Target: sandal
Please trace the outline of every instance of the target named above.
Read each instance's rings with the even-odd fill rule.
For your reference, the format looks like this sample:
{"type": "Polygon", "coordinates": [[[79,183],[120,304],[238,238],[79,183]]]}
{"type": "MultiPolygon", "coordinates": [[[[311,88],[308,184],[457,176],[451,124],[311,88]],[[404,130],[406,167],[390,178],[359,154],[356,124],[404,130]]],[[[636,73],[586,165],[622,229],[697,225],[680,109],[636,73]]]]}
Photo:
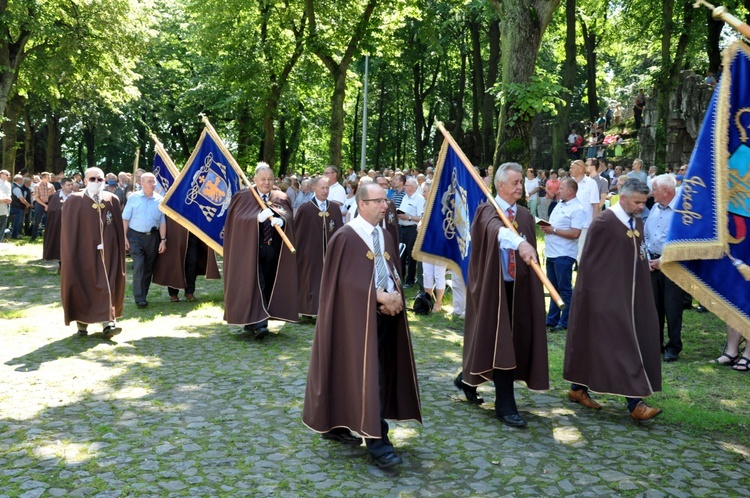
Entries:
{"type": "Polygon", "coordinates": [[[736,371],[741,372],[746,372],[750,371],[750,358],[743,356],[733,365],[735,366],[731,367],[736,371]]]}
{"type": "Polygon", "coordinates": [[[725,366],[733,366],[741,356],[738,354],[733,357],[726,353],[723,353],[720,357],[712,361],[712,363],[725,366]],[[722,358],[726,358],[725,357],[729,360],[726,361],[722,361],[722,358]]]}

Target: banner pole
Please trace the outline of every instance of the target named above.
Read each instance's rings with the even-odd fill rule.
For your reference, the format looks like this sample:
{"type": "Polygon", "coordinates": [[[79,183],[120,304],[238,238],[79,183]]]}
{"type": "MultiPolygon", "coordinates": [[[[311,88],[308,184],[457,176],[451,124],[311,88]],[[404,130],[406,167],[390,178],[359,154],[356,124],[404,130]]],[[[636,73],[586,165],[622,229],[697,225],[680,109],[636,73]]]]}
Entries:
{"type": "MultiPolygon", "coordinates": [[[[440,131],[453,148],[459,158],[472,177],[482,190],[490,203],[495,209],[504,225],[518,235],[517,230],[504,212],[496,202],[491,192],[484,182],[475,170],[473,166],[451,135],[444,127],[443,123],[436,120],[435,124],[440,131]]],[[[553,285],[544,273],[538,263],[532,259],[528,263],[542,283],[550,293],[550,297],[557,305],[561,309],[565,309],[565,304],[553,285]]]]}
{"type": "MultiPolygon", "coordinates": [[[[219,144],[223,149],[226,155],[230,160],[235,161],[236,166],[242,177],[243,181],[252,193],[262,210],[266,209],[267,207],[256,191],[254,187],[236,162],[231,154],[225,146],[223,142],[214,129],[205,115],[201,113],[200,115],[209,133],[218,145],[219,144]]],[[[295,254],[296,250],[282,228],[275,224],[274,227],[281,238],[291,253],[295,254]]]]}
{"type": "Polygon", "coordinates": [[[750,39],[750,27],[748,24],[744,23],[727,11],[727,9],[723,6],[715,6],[703,0],[698,0],[693,3],[693,8],[698,8],[702,5],[712,11],[712,16],[714,20],[720,20],[725,22],[731,26],[746,38],[750,39]]]}

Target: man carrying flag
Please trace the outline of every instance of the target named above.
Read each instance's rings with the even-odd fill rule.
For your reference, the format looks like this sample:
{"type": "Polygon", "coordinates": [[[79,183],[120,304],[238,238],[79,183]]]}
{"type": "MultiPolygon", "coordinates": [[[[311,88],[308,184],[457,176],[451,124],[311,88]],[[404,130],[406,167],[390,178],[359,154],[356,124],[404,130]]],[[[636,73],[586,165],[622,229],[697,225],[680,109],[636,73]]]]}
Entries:
{"type": "MultiPolygon", "coordinates": [[[[153,282],[159,285],[167,286],[171,302],[179,302],[179,289],[184,289],[184,294],[187,301],[195,301],[195,286],[197,275],[206,275],[206,279],[221,279],[216,261],[215,254],[206,244],[171,217],[166,216],[166,236],[168,242],[165,252],[158,254],[153,272],[153,282]]],[[[166,194],[174,183],[178,175],[177,169],[159,141],[152,134],[152,138],[156,143],[156,151],[154,159],[153,172],[156,179],[157,189],[166,194]]]]}
{"type": "Polygon", "coordinates": [[[243,329],[259,341],[268,335],[268,318],[294,322],[298,320],[296,256],[283,242],[275,227],[278,226],[294,244],[294,225],[291,205],[283,192],[273,189],[274,173],[268,164],[260,162],[255,171],[255,187],[239,192],[233,197],[226,220],[224,248],[224,269],[225,319],[228,323],[245,325],[243,329]],[[262,208],[256,195],[260,196],[266,208],[262,208]]]}

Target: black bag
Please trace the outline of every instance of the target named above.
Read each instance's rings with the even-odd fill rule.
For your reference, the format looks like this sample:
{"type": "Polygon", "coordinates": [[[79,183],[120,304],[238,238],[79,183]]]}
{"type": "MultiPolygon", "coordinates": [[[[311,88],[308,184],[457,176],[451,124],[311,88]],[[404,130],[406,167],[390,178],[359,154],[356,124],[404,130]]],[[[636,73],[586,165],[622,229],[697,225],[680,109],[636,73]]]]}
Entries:
{"type": "Polygon", "coordinates": [[[432,311],[434,303],[432,297],[424,291],[419,291],[415,297],[413,306],[412,310],[419,315],[429,315],[432,311]]]}

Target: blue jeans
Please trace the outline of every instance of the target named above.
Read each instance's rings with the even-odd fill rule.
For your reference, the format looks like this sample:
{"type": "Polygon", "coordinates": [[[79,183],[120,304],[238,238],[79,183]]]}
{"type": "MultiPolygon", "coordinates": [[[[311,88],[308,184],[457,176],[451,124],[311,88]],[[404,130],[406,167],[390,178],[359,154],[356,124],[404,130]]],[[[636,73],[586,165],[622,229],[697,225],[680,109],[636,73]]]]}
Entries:
{"type": "Polygon", "coordinates": [[[572,269],[575,262],[575,258],[563,256],[555,258],[547,258],[546,266],[547,270],[547,276],[560,295],[566,307],[561,311],[555,302],[551,298],[549,310],[546,320],[547,326],[559,326],[567,329],[569,312],[571,303],[572,293],[572,269]]]}
{"type": "Polygon", "coordinates": [[[20,208],[12,207],[11,212],[13,219],[12,231],[11,238],[15,239],[20,237],[22,233],[22,230],[24,223],[25,208],[20,208]]]}

